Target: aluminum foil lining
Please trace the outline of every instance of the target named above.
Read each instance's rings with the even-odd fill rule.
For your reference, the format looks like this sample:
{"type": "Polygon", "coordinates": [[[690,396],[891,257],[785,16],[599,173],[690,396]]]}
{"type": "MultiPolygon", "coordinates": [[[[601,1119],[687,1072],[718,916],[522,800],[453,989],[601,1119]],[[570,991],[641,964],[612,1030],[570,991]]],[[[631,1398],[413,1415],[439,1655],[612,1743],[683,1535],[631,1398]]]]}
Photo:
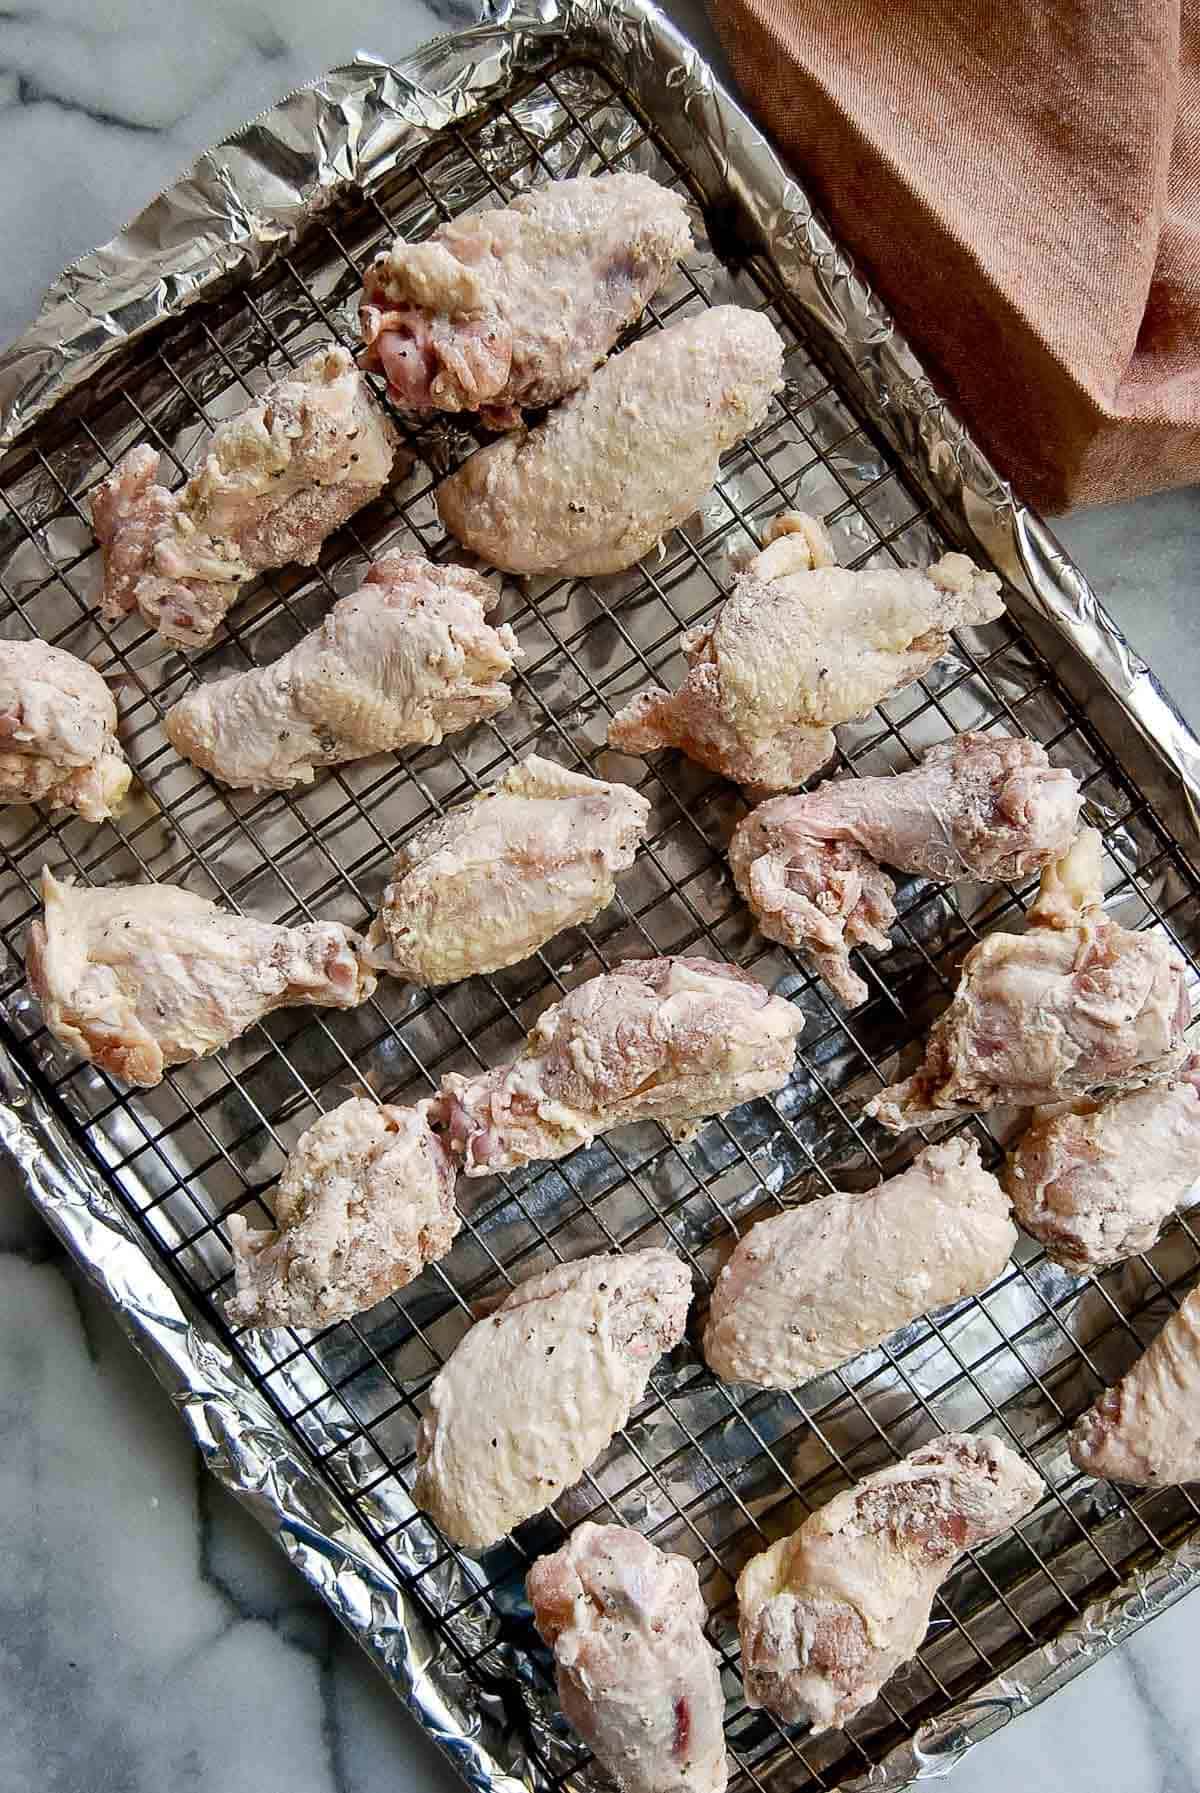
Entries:
{"type": "MultiPolygon", "coordinates": [[[[1200,744],[1042,523],[1019,504],[930,386],[918,363],[787,172],[688,44],[651,5],[627,1],[510,8],[471,31],[433,42],[399,67],[364,57],[292,96],[209,154],[111,243],[71,267],[53,287],[35,324],[0,360],[0,445],[16,467],[33,426],[73,404],[163,324],[197,303],[229,292],[287,252],[306,227],[355,194],[371,194],[443,132],[511,94],[550,58],[590,55],[619,78],[708,201],[735,201],[740,232],[817,338],[841,388],[876,427],[929,497],[939,528],[989,556],[1011,582],[1013,611],[1045,660],[1003,669],[1013,700],[1035,700],[1047,665],[1187,854],[1200,846],[1200,744]]],[[[463,1668],[462,1639],[410,1591],[218,1332],[168,1277],[113,1190],[114,1139],[84,1132],[88,1107],[54,1098],[18,1052],[0,1062],[6,1088],[0,1130],[38,1206],[117,1308],[125,1328],[173,1396],[214,1472],[247,1503],[386,1673],[397,1692],[474,1786],[552,1787],[576,1772],[572,1741],[555,1728],[551,1703],[532,1696],[528,1661],[502,1641],[483,1670],[463,1668]],[[521,1690],[519,1723],[505,1677],[521,1690]]],[[[974,1741],[1041,1699],[1190,1588],[1197,1572],[1200,1542],[1177,1529],[1151,1559],[988,1682],[857,1777],[838,1767],[837,1785],[886,1789],[944,1772],[974,1741]]],[[[771,1157],[776,1188],[798,1169],[771,1134],[739,1143],[771,1157]]],[[[659,1378],[659,1392],[685,1400],[689,1371],[674,1366],[659,1378]]],[[[1166,906],[1177,890],[1152,853],[1152,899],[1166,906]]],[[[759,1754],[756,1784],[787,1758],[748,1738],[759,1754]]],[[[1161,1278],[1185,1275],[1188,1261],[1168,1247],[1161,1278]]],[[[594,747],[586,716],[577,737],[594,747]]],[[[470,1588],[459,1564],[456,1595],[470,1588]]]]}

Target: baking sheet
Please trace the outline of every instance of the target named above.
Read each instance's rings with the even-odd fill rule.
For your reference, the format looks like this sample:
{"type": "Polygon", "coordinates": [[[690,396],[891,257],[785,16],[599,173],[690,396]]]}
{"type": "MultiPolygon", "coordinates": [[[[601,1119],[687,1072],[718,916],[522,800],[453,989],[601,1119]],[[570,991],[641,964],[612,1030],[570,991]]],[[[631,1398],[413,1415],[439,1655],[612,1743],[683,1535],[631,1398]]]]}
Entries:
{"type": "Polygon", "coordinates": [[[697,1559],[724,1665],[735,1785],[888,1786],[935,1771],[1191,1585],[1197,1508],[1186,1490],[1132,1499],[1076,1475],[1064,1452],[1068,1422],[1132,1358],[1194,1276],[1200,1249],[1183,1221],[1148,1255],[1094,1282],[1061,1273],[1027,1243],[993,1289],[793,1395],[751,1395],[716,1384],[688,1344],[661,1366],[627,1432],[553,1512],[476,1561],[448,1548],[411,1505],[412,1443],[423,1391],[479,1300],[551,1261],[602,1247],[674,1243],[703,1289],[747,1216],[897,1168],[910,1154],[859,1116],[947,997],[961,953],[982,928],[1013,923],[1029,893],[904,883],[897,951],[872,965],[870,1004],[848,1017],[788,953],[759,941],[731,888],[722,849],[740,808],[730,788],[669,755],[649,767],[605,752],[606,715],[651,676],[677,678],[679,631],[717,607],[735,561],[786,503],[820,511],[848,564],[925,562],[951,540],[988,554],[1011,581],[1009,619],[965,634],[947,661],[841,738],[846,773],[898,768],[954,728],[989,726],[1035,735],[1084,778],[1091,815],[1105,830],[1111,908],[1125,923],[1165,927],[1195,953],[1200,749],[1059,548],[982,460],[792,182],[689,48],[649,6],[527,11],[431,46],[399,69],[364,59],[295,96],[209,156],[114,243],[64,275],[31,333],[0,361],[1,630],[42,635],[89,657],[113,679],[141,789],[119,826],[97,829],[16,809],[0,816],[9,873],[0,900],[9,1099],[0,1119],[37,1202],[112,1297],[222,1476],[251,1503],[473,1783],[602,1784],[560,1719],[521,1590],[525,1566],[581,1516],[621,1517],[697,1559]],[[226,638],[189,662],[129,622],[105,632],[91,618],[98,568],[84,507],[89,486],[133,440],[156,440],[176,481],[209,426],[331,333],[351,344],[359,271],[379,244],[553,175],[635,166],[677,184],[694,200],[700,247],[643,327],[725,300],[768,307],[788,341],[787,388],[762,431],[728,458],[713,499],[646,567],[609,579],[508,584],[502,608],[526,650],[511,711],[440,749],[343,768],[295,798],[223,794],[169,751],[158,719],[189,680],[276,656],[355,580],[369,555],[402,542],[444,555],[431,483],[475,445],[462,428],[439,423],[412,439],[418,459],[396,490],[331,541],[316,573],[273,575],[236,609],[226,638]],[[287,1012],[154,1091],[130,1093],[73,1060],[41,1029],[18,959],[43,860],[97,882],[152,874],[278,920],[320,915],[361,925],[380,893],[395,840],[532,749],[640,782],[655,807],[651,838],[610,912],[511,971],[432,995],[391,984],[352,1016],[287,1012]],[[499,1061],[550,997],[627,954],[684,949],[733,958],[799,1002],[809,1020],[792,1084],[677,1148],[654,1126],[624,1130],[569,1160],[461,1190],[468,1223],[449,1258],[369,1316],[322,1334],[230,1335],[221,1317],[230,1264],[220,1217],[234,1209],[263,1224],[282,1155],[318,1111],[365,1087],[400,1101],[425,1092],[445,1069],[499,1061]],[[947,1427],[988,1425],[1030,1453],[1049,1482],[1039,1513],[963,1567],[944,1590],[922,1655],[844,1735],[812,1741],[742,1703],[730,1582],[746,1556],[851,1480],[947,1427]]]}

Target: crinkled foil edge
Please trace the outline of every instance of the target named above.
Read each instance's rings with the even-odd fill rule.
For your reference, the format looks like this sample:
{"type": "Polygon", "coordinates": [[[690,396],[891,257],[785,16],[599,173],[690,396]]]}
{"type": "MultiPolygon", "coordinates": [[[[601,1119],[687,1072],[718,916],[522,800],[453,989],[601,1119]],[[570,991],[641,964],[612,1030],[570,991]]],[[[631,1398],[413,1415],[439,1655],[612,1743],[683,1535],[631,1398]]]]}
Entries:
{"type": "MultiPolygon", "coordinates": [[[[556,47],[594,54],[618,70],[707,190],[734,193],[759,247],[821,335],[850,388],[963,539],[978,544],[1019,592],[1039,644],[1103,734],[1118,729],[1128,764],[1132,724],[1143,750],[1137,777],[1187,851],[1200,844],[1200,743],[1046,526],[1016,498],[934,390],[887,314],[831,238],[802,190],[687,42],[647,0],[552,0],[503,8],[472,30],[435,40],[398,66],[364,56],[292,95],[204,157],[109,244],[76,262],[51,288],[36,322],[0,359],[0,451],[131,342],[167,317],[264,267],[318,213],[348,189],[368,189],[439,131],[501,94],[556,47]]],[[[49,1103],[0,1051],[0,1135],[36,1206],[115,1307],[126,1331],[170,1393],[213,1472],[250,1508],[380,1667],[401,1699],[473,1787],[541,1788],[546,1778],[497,1699],[471,1687],[414,1593],[402,1586],[276,1413],[142,1245],[110,1188],[49,1103]]],[[[886,1791],[944,1773],[976,1742],[1058,1688],[1188,1591],[1200,1575],[1200,1538],[1185,1540],[978,1693],[923,1729],[852,1786],[886,1791]]]]}

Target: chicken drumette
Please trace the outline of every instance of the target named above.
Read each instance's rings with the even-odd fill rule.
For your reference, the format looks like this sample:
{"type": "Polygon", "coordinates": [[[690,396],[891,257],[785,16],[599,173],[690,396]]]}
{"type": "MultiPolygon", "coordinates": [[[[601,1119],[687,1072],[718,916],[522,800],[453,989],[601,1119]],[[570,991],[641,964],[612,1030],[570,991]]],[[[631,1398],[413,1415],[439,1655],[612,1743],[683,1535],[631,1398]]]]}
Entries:
{"type": "Polygon", "coordinates": [[[274,1009],[302,1004],[350,1008],[367,999],[376,981],[359,963],[360,939],[342,924],[314,922],[288,928],[229,913],[200,895],[163,883],[100,889],[74,886],[43,870],[44,917],[32,924],[26,955],[30,983],[41,1004],[46,1025],[57,1038],[114,1075],[147,1088],[160,1082],[166,1069],[217,1051],[274,1009]]]}
{"type": "Polygon", "coordinates": [[[1200,1054],[1192,1053],[1169,1082],[1118,1094],[1102,1102],[1085,1100],[1039,1112],[1010,1154],[1004,1178],[1018,1220],[1056,1262],[1077,1273],[1102,1268],[1152,1246],[1166,1218],[1183,1204],[1200,1177],[1200,1054]]]}
{"type": "Polygon", "coordinates": [[[851,1005],[864,1001],[869,990],[850,966],[850,948],[862,943],[886,950],[894,917],[894,884],[877,862],[945,881],[967,878],[1007,881],[1023,878],[1066,854],[1077,828],[1081,797],[1074,775],[1050,766],[1044,749],[1034,741],[966,732],[929,750],[919,767],[894,777],[829,780],[810,793],[776,797],[760,805],[736,828],[728,851],[735,881],[766,936],[803,951],[839,998],[851,1005]]]}
{"type": "Polygon", "coordinates": [[[700,763],[762,794],[793,789],[823,765],[835,751],[834,725],[865,716],[873,706],[924,672],[949,649],[951,629],[992,621],[1004,611],[999,581],[959,553],[948,554],[927,570],[848,570],[833,564],[832,548],[821,524],[799,513],[785,513],[769,531],[769,544],[736,579],[732,595],[711,625],[691,630],[680,644],[691,669],[676,692],[652,688],[636,696],[609,725],[610,745],[638,755],[673,746],[700,763]]]}
{"type": "Polygon", "coordinates": [[[618,1256],[600,1255],[555,1267],[518,1285],[496,1311],[468,1330],[430,1387],[427,1413],[419,1428],[413,1499],[453,1541],[472,1551],[487,1548],[520,1522],[543,1509],[574,1483],[624,1424],[644,1392],[655,1361],[683,1337],[691,1290],[687,1268],[670,1251],[650,1249],[618,1256]]]}
{"type": "Polygon", "coordinates": [[[541,1014],[514,1063],[470,1077],[451,1072],[443,1080],[439,1114],[468,1177],[478,1177],[541,1159],[558,1159],[622,1123],[651,1119],[676,1127],[727,1111],[749,1099],[779,1090],[789,1078],[803,1018],[797,1009],[733,966],[705,959],[680,957],[624,962],[616,971],[588,980],[541,1014]]]}
{"type": "Polygon", "coordinates": [[[934,1593],[961,1553],[1001,1535],[1035,1506],[1044,1488],[1039,1475],[997,1438],[949,1433],[834,1498],[796,1531],[751,1560],[737,1582],[745,1696],[750,1707],[767,1707],[789,1723],[808,1721],[816,1732],[841,1726],[874,1699],[895,1670],[916,1653],[927,1629],[934,1593]]]}
{"type": "Polygon", "coordinates": [[[460,1225],[454,1204],[455,1164],[426,1119],[427,1103],[402,1108],[354,1097],[318,1119],[296,1142],[273,1196],[276,1230],[250,1230],[243,1216],[232,1214],[227,1221],[234,1258],[235,1294],[226,1311],[235,1324],[318,1328],[365,1310],[412,1281],[426,1265],[447,1253],[460,1225]]]}
{"type": "Polygon", "coordinates": [[[397,241],[368,268],[360,314],[368,365],[384,371],[395,404],[417,413],[479,411],[492,428],[506,428],[519,422],[521,407],[547,406],[581,385],[664,282],[674,262],[693,247],[683,200],[645,175],[623,173],[565,180],[520,195],[504,208],[479,212],[443,224],[424,242],[397,241]]]}
{"type": "Polygon", "coordinates": [[[420,984],[439,985],[519,962],[563,929],[589,921],[613,900],[616,874],[630,866],[649,819],[649,801],[627,786],[601,782],[531,754],[479,797],[425,826],[400,848],[391,884],[384,891],[380,912],[368,934],[369,957],[376,967],[420,984]]]}
{"type": "Polygon", "coordinates": [[[440,487],[437,500],[445,527],[473,552],[496,567],[519,573],[604,574],[628,568],[699,507],[717,477],[719,457],[761,424],[781,379],[782,343],[765,315],[722,305],[642,339],[615,356],[533,431],[515,433],[480,450],[440,487]]]}
{"type": "Polygon", "coordinates": [[[158,451],[147,445],[132,448],[92,496],[92,526],[105,554],[101,614],[113,622],[135,609],[166,639],[195,647],[208,642],[245,583],[258,572],[290,563],[314,564],[325,538],[383,489],[392,472],[399,438],[345,349],[321,349],[266,390],[249,408],[216,427],[198,470],[177,493],[157,484],[158,451]]]}
{"type": "Polygon", "coordinates": [[[72,809],[88,822],[103,822],[114,812],[128,789],[132,774],[116,737],[117,711],[113,697],[101,674],[71,653],[36,640],[0,642],[0,804],[43,801],[55,808],[72,809]]]}
{"type": "Polygon", "coordinates": [[[998,1180],[982,1168],[977,1144],[960,1137],[927,1147],[907,1170],[864,1193],[835,1193],[754,1225],[736,1248],[714,1287],[703,1350],[711,1368],[725,1380],[781,1389],[799,1385],[873,1348],[912,1319],[986,1288],[1004,1268],[1018,1237],[998,1180]]]}
{"type": "Polygon", "coordinates": [[[632,1528],[584,1522],[557,1552],[536,1561],[526,1581],[538,1631],[554,1653],[559,1700],[563,1713],[624,1793],[723,1793],[728,1776],[723,1730],[724,1706],[717,1655],[704,1636],[705,1611],[695,1566],[682,1555],[664,1553],[632,1528]]]}
{"type": "Polygon", "coordinates": [[[313,781],[315,769],[407,745],[431,745],[506,708],[512,697],[506,682],[521,651],[508,624],[493,628],[485,618],[500,592],[468,569],[434,564],[418,554],[391,553],[373,564],[359,589],[336,602],[320,626],[274,663],[196,687],[169,709],[163,726],[179,753],[230,786],[283,789],[313,781]]]}
{"type": "Polygon", "coordinates": [[[1077,1467],[1087,1474],[1133,1485],[1159,1487],[1200,1481],[1200,1289],[1194,1289],[1124,1378],[1103,1394],[1094,1407],[1078,1421],[1071,1436],[1070,1454],[1077,1467]]]}
{"type": "Polygon", "coordinates": [[[1065,858],[1044,870],[1040,892],[1022,936],[993,932],[966,954],[956,995],[930,1031],[923,1064],[914,1075],[876,1095],[866,1112],[894,1131],[1004,1105],[1032,1107],[1107,1088],[1134,1087],[1174,1073],[1185,1055],[1184,1032],[1190,1014],[1184,961],[1168,939],[1156,933],[1127,931],[1104,913],[1099,835],[1085,828],[1065,858]]]}

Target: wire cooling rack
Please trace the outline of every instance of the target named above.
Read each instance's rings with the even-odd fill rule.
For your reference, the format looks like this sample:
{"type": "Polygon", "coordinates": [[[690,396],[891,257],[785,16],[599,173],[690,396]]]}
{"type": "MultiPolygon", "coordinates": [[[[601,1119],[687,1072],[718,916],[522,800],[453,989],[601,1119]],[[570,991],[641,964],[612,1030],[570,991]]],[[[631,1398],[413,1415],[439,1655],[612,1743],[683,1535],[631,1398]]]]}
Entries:
{"type": "MultiPolygon", "coordinates": [[[[100,567],[87,518],[88,492],[132,442],[153,441],[176,484],[212,425],[331,336],[357,348],[353,311],[364,265],[381,245],[558,175],[634,167],[699,198],[639,105],[602,69],[566,59],[433,145],[368,199],[329,215],[263,276],[160,330],[27,437],[0,469],[0,633],[41,636],[91,660],[113,683],[139,785],[120,823],[98,828],[20,808],[1,813],[4,1036],[86,1141],[145,1240],[211,1322],[432,1619],[453,1671],[512,1692],[548,1782],[595,1772],[555,1709],[548,1660],[531,1629],[521,1586],[527,1565],[585,1515],[628,1522],[697,1561],[724,1670],[733,1786],[832,1788],[860,1775],[923,1722],[944,1713],[1197,1525],[1200,1509],[1185,1488],[1132,1496],[1077,1475],[1064,1448],[1070,1422],[1134,1357],[1196,1275],[1200,1242],[1181,1218],[1152,1252],[1096,1279],[1068,1277],[1027,1241],[994,1286],[797,1391],[764,1393],[720,1385],[688,1342],[660,1365],[632,1422],[572,1492],[476,1562],[450,1547],[410,1502],[415,1432],[428,1383],[471,1321],[472,1306],[552,1262],[592,1251],[670,1244],[690,1263],[701,1299],[748,1218],[897,1170],[920,1141],[896,1142],[862,1119],[863,1104],[897,1069],[952,990],[962,954],[983,930],[1016,924],[1031,890],[902,883],[895,951],[865,962],[869,1002],[848,1014],[788,951],[760,940],[733,889],[723,851],[742,806],[734,790],[673,755],[645,764],[606,751],[606,719],[643,683],[680,679],[679,635],[721,603],[737,561],[784,506],[820,513],[849,566],[926,564],[949,544],[903,469],[853,413],[762,267],[722,239],[720,259],[696,219],[699,248],[646,313],[647,332],[721,301],[765,309],[786,340],[786,387],[760,431],[727,458],[711,500],[649,563],[617,577],[506,584],[501,610],[524,650],[510,710],[440,748],[346,766],[294,796],[229,794],[175,756],[160,728],[164,711],[191,682],[274,658],[311,627],[379,551],[401,544],[451,556],[435,515],[435,481],[475,446],[465,429],[444,423],[408,437],[415,459],[400,483],[329,543],[318,570],[268,576],[237,606],[218,645],[188,661],[130,619],[108,631],[94,619],[100,567]],[[374,999],[350,1014],[293,1010],[269,1018],[216,1058],[175,1070],[157,1090],[128,1092],[66,1053],[42,1028],[20,958],[43,862],[90,882],[167,879],[281,923],[322,916],[363,927],[378,901],[398,840],[533,750],[639,784],[654,806],[648,840],[609,911],[507,972],[433,992],[383,980],[374,999]],[[403,1102],[430,1092],[445,1071],[500,1063],[547,1001],[625,956],[691,951],[735,960],[799,1005],[807,1018],[794,1078],[773,1101],[756,1101],[677,1146],[654,1124],[625,1128],[561,1163],[459,1187],[465,1225],[449,1257],[369,1314],[316,1335],[229,1333],[221,1305],[232,1284],[224,1218],[235,1210],[264,1225],[285,1153],[318,1112],[363,1089],[403,1102]],[[969,1557],[941,1591],[920,1657],[845,1732],[814,1740],[744,1706],[731,1582],[747,1557],[844,1486],[947,1428],[993,1429],[1028,1455],[1047,1480],[1045,1501],[1014,1533],[969,1557]]],[[[838,770],[850,776],[908,768],[931,743],[965,727],[1029,734],[1078,774],[1105,840],[1110,909],[1125,924],[1168,930],[1196,972],[1200,878],[1011,617],[961,634],[948,657],[863,723],[842,730],[838,770]]],[[[970,1122],[992,1163],[1002,1134],[970,1122]]]]}

